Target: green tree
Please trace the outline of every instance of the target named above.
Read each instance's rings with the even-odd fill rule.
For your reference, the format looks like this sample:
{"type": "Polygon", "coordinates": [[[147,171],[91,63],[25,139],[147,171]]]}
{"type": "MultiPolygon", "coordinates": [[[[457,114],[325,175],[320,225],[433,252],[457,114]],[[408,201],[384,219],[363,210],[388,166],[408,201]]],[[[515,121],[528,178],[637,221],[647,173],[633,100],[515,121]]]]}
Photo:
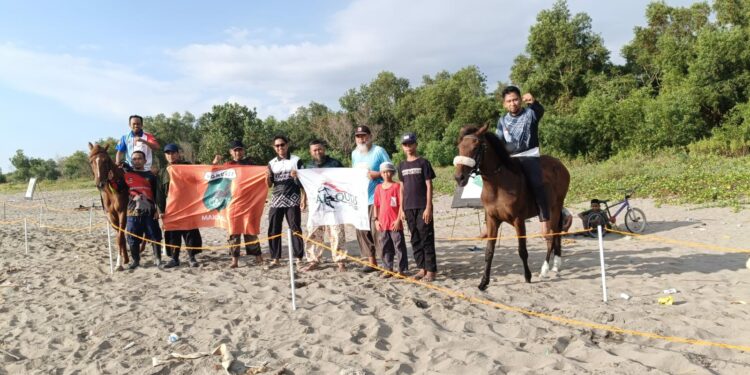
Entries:
{"type": "Polygon", "coordinates": [[[202,115],[198,121],[198,131],[200,135],[200,140],[198,154],[198,158],[200,162],[210,164],[216,154],[224,155],[225,159],[229,157],[228,152],[228,145],[231,140],[244,140],[246,132],[256,129],[262,125],[262,121],[258,119],[255,109],[249,109],[245,106],[235,103],[225,103],[227,104],[213,106],[212,111],[202,115]]]}
{"type": "Polygon", "coordinates": [[[525,91],[532,92],[537,99],[544,104],[553,105],[560,109],[568,109],[573,98],[585,96],[588,92],[590,78],[606,71],[608,67],[609,54],[600,35],[592,32],[591,19],[586,13],[578,13],[572,17],[565,0],[558,0],[551,9],[541,11],[537,16],[537,22],[530,29],[525,54],[517,56],[511,69],[511,80],[525,91]]]}
{"type": "Polygon", "coordinates": [[[384,147],[389,154],[397,151],[395,140],[401,131],[396,114],[397,103],[409,92],[409,80],[397,77],[393,73],[385,71],[378,74],[376,78],[368,84],[361,85],[359,89],[350,89],[339,101],[342,108],[350,117],[350,119],[355,126],[364,125],[372,127],[377,126],[379,130],[375,138],[375,142],[384,147]]]}
{"type": "MultiPolygon", "coordinates": [[[[152,117],[148,116],[144,118],[144,129],[153,134],[161,146],[171,143],[180,144],[183,156],[188,160],[193,161],[199,150],[200,136],[197,130],[197,122],[195,116],[188,112],[181,113],[175,112],[169,118],[164,114],[158,114],[152,117]]],[[[159,165],[165,165],[166,161],[163,152],[155,152],[154,154],[159,161],[159,165]]]]}
{"type": "Polygon", "coordinates": [[[25,181],[29,179],[30,175],[30,170],[31,166],[30,159],[24,154],[23,150],[20,149],[16,151],[14,156],[9,159],[11,163],[15,169],[15,171],[13,174],[13,179],[17,181],[25,181]]]}
{"type": "Polygon", "coordinates": [[[640,79],[642,84],[650,87],[659,92],[664,85],[679,85],[687,74],[689,67],[695,56],[696,42],[700,30],[709,24],[710,7],[705,3],[697,3],[687,7],[671,7],[662,2],[653,2],[647,6],[646,12],[647,26],[643,27],[636,27],[634,31],[635,35],[634,39],[622,49],[622,54],[627,60],[626,68],[640,79]]]}
{"type": "Polygon", "coordinates": [[[60,163],[63,177],[67,179],[74,179],[91,177],[92,173],[87,154],[80,150],[62,159],[60,163]]]}

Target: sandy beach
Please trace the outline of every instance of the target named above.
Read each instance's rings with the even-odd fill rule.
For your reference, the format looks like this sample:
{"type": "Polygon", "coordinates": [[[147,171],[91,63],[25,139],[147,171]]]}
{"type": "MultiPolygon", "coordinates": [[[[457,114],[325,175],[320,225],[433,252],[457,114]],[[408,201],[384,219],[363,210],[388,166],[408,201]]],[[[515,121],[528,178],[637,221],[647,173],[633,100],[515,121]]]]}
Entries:
{"type": "MultiPolygon", "coordinates": [[[[110,274],[103,212],[95,211],[93,232],[89,233],[89,213],[72,208],[100,203],[95,190],[43,193],[50,210],[44,211],[44,224],[54,228],[38,229],[39,201],[24,202],[20,194],[0,196],[7,203],[0,238],[0,374],[222,374],[219,357],[212,356],[152,366],[152,358],[172,353],[209,352],[224,343],[235,359],[229,371],[243,375],[266,363],[265,373],[308,374],[538,374],[555,373],[598,374],[750,374],[750,353],[735,349],[680,343],[556,322],[463,300],[403,280],[388,280],[355,271],[357,264],[349,264],[349,272],[337,273],[330,261],[319,271],[298,274],[297,311],[291,309],[288,266],[264,271],[243,254],[238,269],[230,271],[228,250],[206,251],[198,256],[202,267],[161,270],[154,267],[150,249],[145,252],[141,269],[110,274]],[[29,254],[25,254],[22,218],[28,218],[29,254]],[[167,341],[172,332],[180,338],[172,344],[167,341]]],[[[562,272],[544,280],[538,277],[546,250],[544,242],[536,237],[529,242],[532,283],[524,283],[515,240],[501,240],[496,252],[490,288],[483,293],[477,289],[485,252],[469,250],[481,241],[452,241],[448,237],[479,237],[478,219],[474,210],[450,210],[450,196],[438,197],[435,210],[439,276],[434,284],[469,296],[586,323],[604,324],[624,329],[750,347],[750,269],[745,268],[749,253],[731,253],[717,247],[750,249],[750,211],[735,212],[730,209],[659,205],[647,199],[632,202],[645,211],[650,223],[646,233],[682,243],[657,239],[642,240],[611,233],[604,238],[609,302],[603,304],[597,239],[578,236],[564,238],[562,272]],[[669,287],[677,290],[673,305],[660,305],[657,301],[669,287]]],[[[202,230],[205,246],[225,245],[225,234],[216,228],[202,230]]],[[[347,250],[355,257],[359,252],[352,228],[347,231],[347,250]]],[[[502,236],[514,235],[511,227],[502,226],[502,236]]],[[[528,232],[537,233],[539,224],[531,221],[528,232]]],[[[583,203],[571,207],[575,213],[587,206],[583,203]]],[[[577,218],[572,230],[582,228],[577,218]]]]}

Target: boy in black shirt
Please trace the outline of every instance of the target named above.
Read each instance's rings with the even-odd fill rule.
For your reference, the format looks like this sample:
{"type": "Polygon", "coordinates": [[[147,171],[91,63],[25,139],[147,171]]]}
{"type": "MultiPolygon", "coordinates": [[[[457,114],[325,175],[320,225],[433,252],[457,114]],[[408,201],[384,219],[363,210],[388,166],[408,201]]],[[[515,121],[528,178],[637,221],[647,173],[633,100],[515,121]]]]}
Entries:
{"type": "Polygon", "coordinates": [[[432,196],[432,180],[436,177],[429,161],[417,155],[417,141],[415,133],[407,133],[401,138],[402,148],[407,158],[406,161],[400,163],[398,169],[399,180],[402,181],[402,194],[403,200],[401,217],[406,219],[411,236],[411,242],[416,263],[419,270],[414,276],[415,279],[421,279],[425,281],[434,281],[437,272],[434,239],[432,196]]]}

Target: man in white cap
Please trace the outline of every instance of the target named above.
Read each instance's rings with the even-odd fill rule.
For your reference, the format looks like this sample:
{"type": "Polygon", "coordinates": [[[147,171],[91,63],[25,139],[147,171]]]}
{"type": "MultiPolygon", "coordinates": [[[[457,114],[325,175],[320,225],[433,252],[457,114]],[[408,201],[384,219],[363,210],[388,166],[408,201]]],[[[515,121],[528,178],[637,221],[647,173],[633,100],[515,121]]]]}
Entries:
{"type": "MultiPolygon", "coordinates": [[[[362,257],[367,259],[372,266],[377,265],[376,257],[379,251],[377,244],[378,234],[374,219],[373,206],[375,189],[377,185],[383,181],[380,172],[380,167],[381,163],[391,161],[386,151],[381,147],[372,143],[372,135],[368,126],[358,126],[355,131],[356,148],[352,152],[351,156],[352,162],[352,167],[367,169],[370,181],[368,187],[368,206],[370,221],[370,230],[357,230],[356,233],[362,257]]],[[[366,266],[360,270],[367,273],[375,271],[374,267],[366,266]]]]}

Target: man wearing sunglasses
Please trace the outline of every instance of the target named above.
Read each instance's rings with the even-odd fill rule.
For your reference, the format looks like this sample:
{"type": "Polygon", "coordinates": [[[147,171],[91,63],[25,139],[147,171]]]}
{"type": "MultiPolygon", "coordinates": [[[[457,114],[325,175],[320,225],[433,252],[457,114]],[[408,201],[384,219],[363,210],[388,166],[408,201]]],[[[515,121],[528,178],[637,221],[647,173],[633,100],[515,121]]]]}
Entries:
{"type": "MultiPolygon", "coordinates": [[[[268,187],[272,189],[272,195],[269,207],[269,217],[268,236],[272,237],[281,233],[284,216],[288,226],[294,233],[302,233],[301,226],[301,212],[300,205],[302,201],[300,183],[297,177],[297,169],[302,168],[302,161],[295,155],[289,155],[289,141],[287,137],[282,135],[276,135],[272,144],[277,155],[268,164],[268,169],[266,173],[266,180],[268,187]]],[[[269,239],[269,244],[272,260],[268,268],[279,266],[281,256],[281,237],[269,239]]],[[[299,264],[304,254],[303,240],[298,236],[292,236],[292,244],[294,256],[299,264]]]]}

